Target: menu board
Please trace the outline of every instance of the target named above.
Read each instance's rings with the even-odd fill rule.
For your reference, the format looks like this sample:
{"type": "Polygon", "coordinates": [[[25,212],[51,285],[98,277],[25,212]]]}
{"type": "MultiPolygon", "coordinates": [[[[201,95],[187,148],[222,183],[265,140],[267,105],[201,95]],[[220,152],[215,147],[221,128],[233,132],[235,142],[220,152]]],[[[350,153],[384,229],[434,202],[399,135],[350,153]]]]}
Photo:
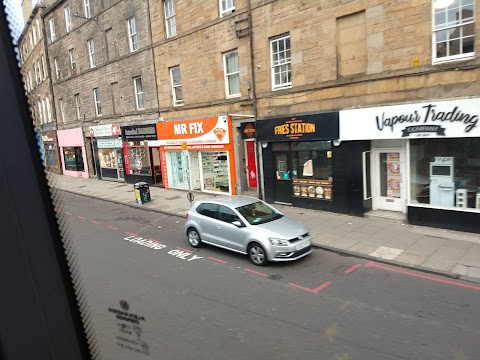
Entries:
{"type": "Polygon", "coordinates": [[[332,181],[328,180],[299,179],[293,179],[293,196],[295,197],[315,199],[328,200],[332,200],[332,181]]]}
{"type": "Polygon", "coordinates": [[[401,198],[400,189],[400,154],[397,152],[393,152],[391,153],[387,153],[387,197],[392,198],[401,198]]]}

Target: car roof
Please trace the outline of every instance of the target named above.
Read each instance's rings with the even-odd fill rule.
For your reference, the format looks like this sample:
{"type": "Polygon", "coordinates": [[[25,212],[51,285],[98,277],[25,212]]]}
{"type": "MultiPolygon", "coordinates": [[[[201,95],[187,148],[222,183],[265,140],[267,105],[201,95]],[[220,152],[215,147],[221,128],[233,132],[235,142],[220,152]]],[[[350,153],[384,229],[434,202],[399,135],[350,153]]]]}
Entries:
{"type": "Polygon", "coordinates": [[[210,197],[198,201],[198,203],[206,203],[206,202],[224,205],[236,208],[239,207],[261,201],[257,198],[252,197],[248,196],[240,195],[225,196],[221,195],[221,196],[210,197]]]}

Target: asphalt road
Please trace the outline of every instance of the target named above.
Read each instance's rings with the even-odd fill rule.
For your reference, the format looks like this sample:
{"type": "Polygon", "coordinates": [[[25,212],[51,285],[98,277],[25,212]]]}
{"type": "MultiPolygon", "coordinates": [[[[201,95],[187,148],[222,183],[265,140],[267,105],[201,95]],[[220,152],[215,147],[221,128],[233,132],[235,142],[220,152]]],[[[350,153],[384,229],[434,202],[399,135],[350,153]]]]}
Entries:
{"type": "Polygon", "coordinates": [[[461,360],[478,359],[480,351],[480,286],[317,250],[298,262],[274,264],[266,267],[254,267],[245,256],[210,247],[191,249],[183,233],[184,219],[61,192],[62,205],[57,208],[67,236],[73,240],[89,309],[93,319],[93,329],[101,359],[168,359],[223,360],[290,359],[379,360],[410,359],[461,360]]]}

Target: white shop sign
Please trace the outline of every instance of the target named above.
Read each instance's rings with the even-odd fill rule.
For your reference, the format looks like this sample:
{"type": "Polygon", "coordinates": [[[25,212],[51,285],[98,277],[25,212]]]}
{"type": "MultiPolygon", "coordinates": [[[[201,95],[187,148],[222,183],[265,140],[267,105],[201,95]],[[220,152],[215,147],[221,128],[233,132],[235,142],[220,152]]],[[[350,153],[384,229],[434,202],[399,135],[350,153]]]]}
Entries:
{"type": "Polygon", "coordinates": [[[339,120],[340,140],[366,140],[422,138],[448,138],[471,137],[480,137],[480,127],[478,123],[480,111],[480,98],[464,99],[435,102],[418,103],[347,110],[340,111],[339,120]]]}
{"type": "Polygon", "coordinates": [[[112,138],[108,139],[97,139],[97,148],[101,149],[104,148],[122,148],[122,139],[120,138],[112,138]]]}
{"type": "Polygon", "coordinates": [[[121,134],[120,125],[118,124],[109,124],[107,125],[91,126],[89,127],[89,131],[90,137],[97,137],[116,136],[120,136],[121,134]]]}

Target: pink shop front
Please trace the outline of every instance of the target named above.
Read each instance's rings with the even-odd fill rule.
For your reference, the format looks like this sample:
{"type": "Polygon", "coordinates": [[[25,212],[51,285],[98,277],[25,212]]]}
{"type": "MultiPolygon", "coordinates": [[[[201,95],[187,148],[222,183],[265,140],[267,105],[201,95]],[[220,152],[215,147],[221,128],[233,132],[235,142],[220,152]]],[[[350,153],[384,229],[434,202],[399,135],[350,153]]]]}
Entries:
{"type": "Polygon", "coordinates": [[[60,150],[60,155],[62,164],[63,174],[68,176],[89,178],[86,155],[82,128],[73,128],[75,129],[57,130],[58,145],[60,150]]]}

